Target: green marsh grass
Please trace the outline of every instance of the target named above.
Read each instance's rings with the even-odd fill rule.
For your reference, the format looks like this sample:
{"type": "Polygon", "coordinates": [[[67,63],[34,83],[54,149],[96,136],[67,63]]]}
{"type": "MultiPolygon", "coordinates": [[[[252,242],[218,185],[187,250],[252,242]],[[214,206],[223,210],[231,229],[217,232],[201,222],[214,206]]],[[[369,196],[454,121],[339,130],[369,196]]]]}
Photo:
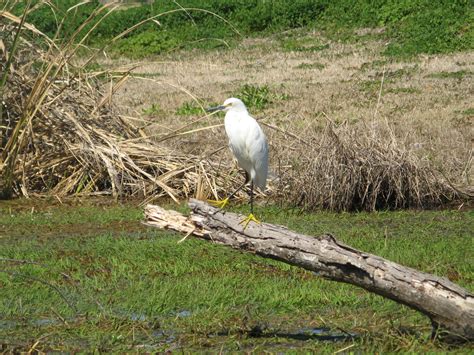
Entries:
{"type": "MultiPolygon", "coordinates": [[[[36,350],[128,351],[132,350],[159,351],[170,349],[217,351],[221,350],[336,351],[350,345],[352,351],[441,351],[444,345],[428,341],[430,326],[428,320],[412,310],[352,286],[324,280],[306,271],[192,238],[178,245],[179,235],[142,226],[143,210],[132,204],[99,204],[86,201],[79,205],[65,207],[53,202],[36,205],[8,202],[0,202],[0,343],[4,349],[28,350],[40,338],[36,350]],[[360,338],[343,342],[325,342],[314,339],[300,340],[291,337],[306,328],[327,327],[360,334],[360,338]]],[[[350,214],[310,213],[274,207],[259,207],[257,212],[264,221],[284,224],[298,232],[314,235],[330,232],[347,244],[414,268],[447,277],[473,291],[474,267],[468,261],[472,255],[472,231],[474,227],[473,211],[411,211],[350,214]]],[[[248,206],[237,206],[233,210],[244,213],[248,206]]],[[[187,212],[182,205],[178,210],[187,212]]]]}
{"type": "Polygon", "coordinates": [[[183,116],[187,116],[198,115],[203,114],[203,108],[199,106],[195,103],[197,102],[189,101],[191,102],[186,102],[181,105],[181,106],[177,108],[176,113],[178,115],[183,116]]]}
{"type": "Polygon", "coordinates": [[[164,114],[164,111],[158,103],[154,104],[153,104],[149,107],[145,109],[142,109],[142,113],[147,116],[151,116],[160,114],[164,114]]]}
{"type": "Polygon", "coordinates": [[[325,66],[324,64],[315,62],[316,63],[302,63],[296,66],[297,69],[317,69],[321,71],[322,70],[326,67],[325,66]]]}
{"type": "Polygon", "coordinates": [[[248,108],[256,110],[261,110],[265,109],[270,105],[275,102],[287,100],[289,99],[289,95],[285,93],[278,92],[283,88],[283,84],[279,90],[273,87],[271,89],[269,85],[260,85],[245,84],[232,93],[232,96],[237,97],[242,99],[242,100],[248,108]]]}
{"type": "Polygon", "coordinates": [[[465,110],[461,113],[464,115],[469,116],[474,116],[474,108],[469,108],[465,110]]]}
{"type": "Polygon", "coordinates": [[[445,71],[431,74],[427,77],[433,78],[444,79],[451,79],[449,78],[460,79],[467,78],[473,76],[474,73],[470,71],[462,70],[458,70],[460,71],[449,72],[445,71]]]}

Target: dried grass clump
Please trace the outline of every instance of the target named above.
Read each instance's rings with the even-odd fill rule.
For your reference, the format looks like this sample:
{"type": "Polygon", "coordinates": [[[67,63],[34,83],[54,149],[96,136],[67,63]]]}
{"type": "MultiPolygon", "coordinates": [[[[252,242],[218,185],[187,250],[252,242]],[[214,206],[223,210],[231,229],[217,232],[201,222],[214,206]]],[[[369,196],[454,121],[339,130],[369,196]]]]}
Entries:
{"type": "Polygon", "coordinates": [[[295,162],[297,166],[288,175],[287,198],[293,203],[310,209],[321,208],[336,211],[349,211],[429,207],[438,206],[459,197],[459,192],[432,168],[427,161],[419,157],[399,143],[388,127],[383,128],[367,127],[363,130],[345,124],[337,128],[330,122],[324,132],[319,143],[308,147],[306,153],[295,162]]]}
{"type": "MultiPolygon", "coordinates": [[[[220,188],[239,179],[231,174],[213,174],[218,169],[215,163],[198,156],[185,155],[163,145],[153,143],[116,111],[112,103],[112,95],[126,80],[128,73],[99,72],[93,73],[73,61],[77,46],[72,44],[60,47],[47,40],[38,45],[34,45],[29,31],[21,32],[16,50],[7,51],[14,47],[15,37],[22,27],[28,29],[27,24],[19,25],[21,20],[8,13],[1,14],[17,24],[0,24],[0,43],[3,49],[0,60],[3,70],[9,66],[9,72],[2,88],[3,104],[1,112],[0,177],[0,195],[7,198],[16,195],[28,196],[39,193],[49,193],[59,196],[74,194],[110,194],[116,196],[138,196],[149,199],[166,196],[175,199],[193,194],[198,196],[217,195],[220,188]]],[[[219,170],[232,171],[229,166],[220,166],[219,170]]],[[[36,32],[34,36],[42,36],[36,32]]]]}

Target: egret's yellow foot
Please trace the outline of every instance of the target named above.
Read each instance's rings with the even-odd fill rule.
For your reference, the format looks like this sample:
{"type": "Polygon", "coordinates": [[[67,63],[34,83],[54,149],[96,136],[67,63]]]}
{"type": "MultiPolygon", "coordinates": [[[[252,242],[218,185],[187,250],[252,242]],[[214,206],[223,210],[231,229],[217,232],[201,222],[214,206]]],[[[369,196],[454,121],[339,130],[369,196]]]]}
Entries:
{"type": "Polygon", "coordinates": [[[226,198],[222,200],[207,200],[208,203],[220,209],[222,209],[226,206],[229,201],[229,198],[226,198]]]}
{"type": "Polygon", "coordinates": [[[244,231],[247,228],[248,224],[252,221],[258,224],[262,223],[252,214],[254,213],[251,213],[239,223],[244,225],[244,231]]]}

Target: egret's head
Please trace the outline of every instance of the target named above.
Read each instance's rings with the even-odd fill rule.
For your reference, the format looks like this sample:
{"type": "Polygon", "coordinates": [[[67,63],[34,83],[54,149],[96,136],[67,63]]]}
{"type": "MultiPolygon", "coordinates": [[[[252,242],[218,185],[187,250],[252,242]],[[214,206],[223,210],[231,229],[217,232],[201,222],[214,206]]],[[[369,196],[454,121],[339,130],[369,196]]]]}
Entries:
{"type": "Polygon", "coordinates": [[[230,110],[241,111],[247,111],[245,104],[239,99],[237,98],[227,98],[222,105],[215,107],[208,108],[206,111],[211,112],[219,111],[223,111],[226,112],[230,110]]]}

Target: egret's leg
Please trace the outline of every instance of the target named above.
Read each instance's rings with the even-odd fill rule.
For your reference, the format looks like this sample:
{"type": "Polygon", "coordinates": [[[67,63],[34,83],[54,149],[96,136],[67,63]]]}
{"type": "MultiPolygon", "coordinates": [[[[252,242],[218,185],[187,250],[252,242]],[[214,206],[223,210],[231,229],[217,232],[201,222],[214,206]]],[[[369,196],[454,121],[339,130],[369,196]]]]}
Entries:
{"type": "Polygon", "coordinates": [[[254,216],[253,211],[253,181],[251,181],[250,198],[250,214],[243,220],[239,223],[244,225],[244,230],[247,228],[248,224],[252,221],[258,224],[260,224],[260,221],[254,216]]]}
{"type": "Polygon", "coordinates": [[[251,184],[250,201],[251,213],[253,216],[253,210],[254,212],[253,208],[254,194],[254,185],[252,180],[251,184]]]}
{"type": "Polygon", "coordinates": [[[232,193],[227,197],[225,199],[219,200],[207,200],[207,202],[214,206],[220,208],[218,209],[223,209],[227,204],[232,197],[236,194],[248,183],[250,179],[250,175],[245,171],[245,182],[241,185],[232,193]]]}

